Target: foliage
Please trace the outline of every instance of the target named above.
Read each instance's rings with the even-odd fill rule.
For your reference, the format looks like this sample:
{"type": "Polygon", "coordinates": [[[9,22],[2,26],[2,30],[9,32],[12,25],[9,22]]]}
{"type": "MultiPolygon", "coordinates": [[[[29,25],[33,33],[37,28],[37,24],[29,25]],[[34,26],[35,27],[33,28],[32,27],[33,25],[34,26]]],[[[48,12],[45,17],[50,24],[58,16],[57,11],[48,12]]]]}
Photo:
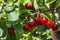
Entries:
{"type": "MultiPolygon", "coordinates": [[[[56,7],[56,8],[60,7],[60,0],[55,1],[57,0],[0,0],[0,39],[3,40],[36,40],[34,39],[39,40],[51,40],[51,36],[50,31],[46,26],[47,25],[40,26],[34,27],[36,28],[32,28],[28,31],[24,31],[23,28],[23,26],[28,22],[32,20],[34,20],[32,19],[36,16],[33,14],[37,14],[38,12],[37,11],[39,10],[47,12],[45,12],[39,13],[40,18],[41,17],[45,17],[49,19],[49,20],[53,20],[54,17],[52,12],[50,11],[46,11],[46,10],[49,10],[50,9],[50,5],[54,2],[56,1],[56,5],[55,3],[56,7]],[[9,27],[13,27],[15,32],[13,35],[9,35],[7,29],[9,27]],[[25,6],[25,5],[27,2],[30,3],[32,3],[33,7],[32,9],[27,9],[25,6]]],[[[57,14],[59,14],[60,16],[60,10],[58,9],[56,9],[57,14]]],[[[57,22],[58,26],[60,26],[60,22],[59,24],[57,19],[56,24],[57,22]]],[[[59,20],[60,20],[60,19],[59,18],[59,20]]]]}

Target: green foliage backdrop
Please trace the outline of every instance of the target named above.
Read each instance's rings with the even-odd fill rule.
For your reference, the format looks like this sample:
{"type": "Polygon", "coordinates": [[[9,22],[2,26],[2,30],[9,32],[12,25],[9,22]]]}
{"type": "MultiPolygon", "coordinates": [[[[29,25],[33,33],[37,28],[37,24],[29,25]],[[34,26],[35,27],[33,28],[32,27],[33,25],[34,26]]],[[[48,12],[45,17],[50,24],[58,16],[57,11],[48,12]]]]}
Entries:
{"type": "MultiPolygon", "coordinates": [[[[60,5],[60,0],[0,0],[0,40],[52,40],[51,36],[50,31],[46,26],[47,25],[40,26],[34,27],[36,28],[32,28],[28,31],[25,31],[23,30],[23,26],[30,21],[32,21],[35,16],[35,14],[39,13],[38,12],[36,12],[41,10],[41,14],[40,12],[39,15],[41,17],[45,17],[49,19],[49,20],[53,20],[53,16],[54,17],[52,12],[51,11],[47,11],[45,10],[50,10],[50,5],[54,2],[56,1],[56,5],[55,3],[57,10],[56,8],[56,12],[59,16],[60,17],[60,8],[59,9],[60,5]],[[15,32],[13,35],[9,35],[7,31],[8,26],[9,27],[13,27],[15,32]],[[27,9],[25,6],[25,5],[27,2],[30,3],[34,4],[33,5],[33,9],[27,9]]],[[[58,28],[60,25],[60,23],[58,22],[60,19],[60,18],[58,19],[59,20],[55,20],[58,25],[58,28]]],[[[60,28],[59,28],[59,29],[60,29],[60,28]]]]}

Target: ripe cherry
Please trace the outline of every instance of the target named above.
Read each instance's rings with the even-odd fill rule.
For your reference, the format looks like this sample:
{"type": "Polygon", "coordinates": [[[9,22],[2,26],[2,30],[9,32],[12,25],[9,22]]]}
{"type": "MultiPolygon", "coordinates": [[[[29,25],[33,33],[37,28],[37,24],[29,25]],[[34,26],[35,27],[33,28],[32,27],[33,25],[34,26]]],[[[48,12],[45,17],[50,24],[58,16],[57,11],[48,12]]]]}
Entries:
{"type": "Polygon", "coordinates": [[[42,19],[43,23],[45,23],[49,20],[47,18],[43,17],[42,19]]]}
{"type": "Polygon", "coordinates": [[[31,3],[27,3],[26,2],[25,7],[31,9],[33,7],[31,3]]]}
{"type": "Polygon", "coordinates": [[[39,17],[35,17],[34,20],[38,26],[39,25],[41,24],[41,19],[39,17]]]}
{"type": "Polygon", "coordinates": [[[46,26],[49,28],[52,28],[53,22],[49,20],[46,22],[46,26]]]}
{"type": "Polygon", "coordinates": [[[43,17],[41,19],[41,25],[45,24],[48,20],[47,18],[43,17]]]}
{"type": "Polygon", "coordinates": [[[31,22],[30,22],[27,24],[31,27],[37,26],[35,25],[37,24],[33,21],[31,22]]]}
{"type": "Polygon", "coordinates": [[[31,28],[30,27],[29,25],[25,25],[24,27],[23,25],[23,30],[26,31],[27,31],[31,28]]]}
{"type": "Polygon", "coordinates": [[[53,31],[56,31],[58,28],[57,24],[54,23],[53,27],[52,28],[53,31]]]}
{"type": "Polygon", "coordinates": [[[14,32],[14,28],[10,27],[8,29],[8,33],[11,34],[15,33],[14,32]]]}

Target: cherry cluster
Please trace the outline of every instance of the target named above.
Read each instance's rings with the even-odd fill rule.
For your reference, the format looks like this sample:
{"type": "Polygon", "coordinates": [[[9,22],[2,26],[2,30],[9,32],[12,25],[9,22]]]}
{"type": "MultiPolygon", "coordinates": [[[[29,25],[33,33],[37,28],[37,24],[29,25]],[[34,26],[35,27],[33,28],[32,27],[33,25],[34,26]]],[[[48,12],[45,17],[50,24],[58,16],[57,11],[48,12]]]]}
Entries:
{"type": "Polygon", "coordinates": [[[27,24],[23,26],[23,30],[27,31],[31,28],[39,25],[44,25],[45,23],[47,27],[53,29],[51,30],[56,31],[58,28],[57,24],[52,21],[47,19],[48,18],[42,17],[43,18],[37,17],[36,16],[32,22],[28,22],[27,24]]]}

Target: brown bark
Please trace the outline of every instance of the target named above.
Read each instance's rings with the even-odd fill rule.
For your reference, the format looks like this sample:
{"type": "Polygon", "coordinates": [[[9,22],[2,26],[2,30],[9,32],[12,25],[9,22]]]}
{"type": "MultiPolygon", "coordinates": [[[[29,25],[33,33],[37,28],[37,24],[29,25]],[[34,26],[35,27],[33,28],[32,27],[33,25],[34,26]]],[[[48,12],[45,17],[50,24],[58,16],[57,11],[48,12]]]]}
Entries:
{"type": "Polygon", "coordinates": [[[57,36],[57,32],[52,30],[53,29],[50,29],[52,38],[52,40],[58,40],[57,36]]]}

